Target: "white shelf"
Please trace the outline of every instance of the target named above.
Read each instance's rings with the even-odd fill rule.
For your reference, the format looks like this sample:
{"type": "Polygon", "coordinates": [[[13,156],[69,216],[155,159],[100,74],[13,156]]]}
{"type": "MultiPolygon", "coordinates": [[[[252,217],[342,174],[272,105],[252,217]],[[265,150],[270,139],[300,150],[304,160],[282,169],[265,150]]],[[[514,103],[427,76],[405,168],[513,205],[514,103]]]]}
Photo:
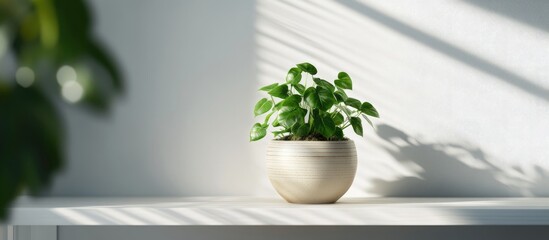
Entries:
{"type": "Polygon", "coordinates": [[[543,198],[416,198],[350,198],[340,200],[337,204],[315,205],[288,204],[277,198],[225,197],[202,197],[200,198],[43,198],[39,199],[21,198],[12,208],[11,220],[6,224],[15,225],[358,225],[369,226],[390,225],[395,226],[412,225],[549,225],[549,198],[543,198]]]}

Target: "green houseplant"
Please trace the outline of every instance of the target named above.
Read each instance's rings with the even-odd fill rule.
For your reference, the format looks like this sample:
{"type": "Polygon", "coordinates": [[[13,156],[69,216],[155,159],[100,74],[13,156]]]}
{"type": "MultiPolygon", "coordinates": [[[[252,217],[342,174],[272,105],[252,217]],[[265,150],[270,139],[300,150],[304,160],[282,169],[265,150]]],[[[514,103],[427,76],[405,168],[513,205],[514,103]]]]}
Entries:
{"type": "Polygon", "coordinates": [[[65,166],[65,154],[66,132],[63,116],[60,112],[60,106],[64,102],[74,107],[86,109],[98,114],[107,114],[113,100],[124,91],[123,77],[118,65],[99,39],[93,33],[93,19],[85,0],[0,0],[0,70],[0,137],[0,222],[8,217],[9,205],[22,193],[33,195],[39,195],[47,190],[54,178],[65,166]]]}
{"type": "Polygon", "coordinates": [[[255,117],[266,114],[263,121],[253,125],[250,134],[250,141],[256,141],[265,137],[269,127],[273,127],[275,139],[269,143],[267,158],[268,171],[271,182],[279,194],[289,202],[302,203],[328,203],[337,201],[348,189],[352,183],[356,170],[356,151],[353,141],[344,137],[344,130],[350,126],[357,135],[363,136],[363,129],[361,117],[373,126],[369,117],[380,117],[373,104],[347,96],[346,90],[352,90],[353,83],[348,73],[340,72],[333,83],[317,77],[317,69],[311,63],[300,63],[289,70],[284,83],[276,83],[262,87],[260,91],[265,91],[269,96],[258,101],[254,109],[255,117]]]}

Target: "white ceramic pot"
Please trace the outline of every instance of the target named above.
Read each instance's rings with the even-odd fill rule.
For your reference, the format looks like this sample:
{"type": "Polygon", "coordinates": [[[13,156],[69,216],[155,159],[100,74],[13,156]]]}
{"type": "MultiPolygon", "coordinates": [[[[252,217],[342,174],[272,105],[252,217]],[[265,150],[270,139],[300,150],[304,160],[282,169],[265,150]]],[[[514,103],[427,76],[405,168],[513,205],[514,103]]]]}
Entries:
{"type": "Polygon", "coordinates": [[[295,141],[273,140],[268,143],[267,158],[267,170],[270,181],[278,193],[287,201],[291,203],[306,203],[310,204],[333,203],[346,193],[353,181],[356,173],[357,159],[356,149],[353,140],[341,141],[295,141]]]}

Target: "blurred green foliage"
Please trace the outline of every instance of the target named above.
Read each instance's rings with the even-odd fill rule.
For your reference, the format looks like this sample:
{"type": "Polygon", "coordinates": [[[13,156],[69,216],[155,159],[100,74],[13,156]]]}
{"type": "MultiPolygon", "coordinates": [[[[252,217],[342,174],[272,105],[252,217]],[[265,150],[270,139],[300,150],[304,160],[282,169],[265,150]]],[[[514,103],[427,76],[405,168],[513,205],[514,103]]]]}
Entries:
{"type": "Polygon", "coordinates": [[[39,194],[48,187],[54,176],[63,166],[64,158],[64,125],[58,109],[62,101],[101,113],[106,113],[113,98],[122,92],[123,80],[117,66],[108,53],[92,34],[92,20],[87,6],[83,0],[0,0],[0,220],[7,217],[10,205],[17,196],[25,191],[33,195],[39,194]]]}

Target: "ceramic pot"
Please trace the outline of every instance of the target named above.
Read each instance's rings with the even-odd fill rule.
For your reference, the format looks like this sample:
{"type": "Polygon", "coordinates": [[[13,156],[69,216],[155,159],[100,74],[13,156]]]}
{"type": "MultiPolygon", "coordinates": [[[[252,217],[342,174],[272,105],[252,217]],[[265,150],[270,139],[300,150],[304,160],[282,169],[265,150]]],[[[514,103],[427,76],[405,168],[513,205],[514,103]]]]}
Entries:
{"type": "Polygon", "coordinates": [[[353,140],[341,141],[295,141],[271,140],[268,145],[267,156],[267,170],[269,178],[273,186],[279,194],[287,201],[291,203],[305,203],[310,204],[333,203],[346,193],[353,181],[356,173],[357,161],[356,149],[353,140]]]}

